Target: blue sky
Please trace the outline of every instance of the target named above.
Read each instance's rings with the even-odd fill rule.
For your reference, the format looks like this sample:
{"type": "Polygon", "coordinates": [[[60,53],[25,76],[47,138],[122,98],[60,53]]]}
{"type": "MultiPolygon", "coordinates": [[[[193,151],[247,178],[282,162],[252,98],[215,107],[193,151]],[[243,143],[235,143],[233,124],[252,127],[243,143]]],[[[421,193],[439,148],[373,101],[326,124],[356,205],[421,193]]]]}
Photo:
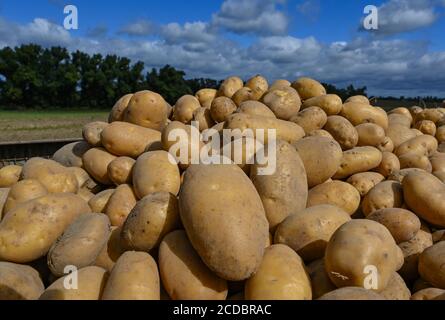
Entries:
{"type": "Polygon", "coordinates": [[[144,61],[148,68],[170,64],[186,71],[188,76],[222,78],[235,74],[246,78],[260,72],[272,80],[282,78],[292,80],[303,75],[309,76],[341,86],[351,83],[368,86],[370,94],[395,95],[438,95],[445,98],[445,0],[267,0],[192,0],[186,1],[128,0],[124,1],[50,0],[0,0],[0,47],[36,42],[44,46],[61,45],[73,50],[79,49],[90,53],[117,54],[144,61]],[[363,9],[369,3],[379,8],[379,28],[376,32],[360,31],[361,21],[364,17],[363,9]],[[67,4],[75,4],[79,12],[79,30],[66,31],[63,27],[63,7],[67,4]]]}

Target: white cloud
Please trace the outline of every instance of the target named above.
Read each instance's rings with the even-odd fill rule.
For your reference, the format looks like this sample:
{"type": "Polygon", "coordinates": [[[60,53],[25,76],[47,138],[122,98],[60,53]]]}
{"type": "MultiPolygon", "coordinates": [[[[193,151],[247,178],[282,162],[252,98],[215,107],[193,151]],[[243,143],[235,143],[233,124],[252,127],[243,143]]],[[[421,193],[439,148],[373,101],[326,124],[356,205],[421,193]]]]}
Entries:
{"type": "Polygon", "coordinates": [[[155,33],[156,26],[151,22],[146,20],[141,19],[123,26],[119,32],[125,34],[132,36],[146,36],[155,33]]]}
{"type": "Polygon", "coordinates": [[[215,41],[216,37],[209,28],[209,24],[202,22],[195,22],[191,23],[186,23],[183,25],[176,23],[170,23],[166,25],[161,28],[161,34],[165,40],[169,43],[180,43],[203,44],[207,44],[215,41]]]}

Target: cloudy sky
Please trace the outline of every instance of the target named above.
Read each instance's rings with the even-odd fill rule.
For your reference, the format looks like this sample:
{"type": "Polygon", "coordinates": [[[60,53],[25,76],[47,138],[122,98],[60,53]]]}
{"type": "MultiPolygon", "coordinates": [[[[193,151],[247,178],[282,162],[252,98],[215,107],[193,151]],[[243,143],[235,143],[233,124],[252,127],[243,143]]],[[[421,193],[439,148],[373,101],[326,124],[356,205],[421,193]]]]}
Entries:
{"type": "Polygon", "coordinates": [[[187,77],[199,77],[224,78],[230,75],[239,75],[244,78],[260,73],[272,80],[282,78],[292,80],[304,75],[341,86],[352,83],[358,86],[367,85],[370,95],[437,95],[445,98],[445,0],[217,0],[128,0],[124,1],[84,0],[0,0],[0,47],[18,45],[32,42],[46,46],[59,45],[92,53],[112,53],[144,61],[147,67],[160,67],[168,63],[187,72],[187,77]],[[379,29],[371,32],[363,29],[364,7],[370,4],[379,8],[379,29]],[[67,31],[63,27],[64,16],[63,9],[66,4],[74,4],[78,9],[80,29],[67,31]]]}

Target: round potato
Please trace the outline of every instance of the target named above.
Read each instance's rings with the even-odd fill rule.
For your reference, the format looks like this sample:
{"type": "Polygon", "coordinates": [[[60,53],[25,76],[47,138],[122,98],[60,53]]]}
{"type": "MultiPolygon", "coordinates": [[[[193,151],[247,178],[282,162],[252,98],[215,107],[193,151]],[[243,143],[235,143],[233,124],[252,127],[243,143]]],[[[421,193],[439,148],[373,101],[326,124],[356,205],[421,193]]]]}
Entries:
{"type": "Polygon", "coordinates": [[[324,130],[328,131],[338,143],[339,143],[343,150],[348,150],[353,148],[357,145],[359,137],[357,131],[353,125],[346,119],[342,117],[338,116],[329,116],[326,125],[324,126],[324,130]]]}
{"type": "Polygon", "coordinates": [[[179,230],[170,233],[163,239],[159,249],[159,266],[162,283],[170,298],[174,300],[225,300],[228,292],[227,285],[227,281],[216,276],[202,261],[199,256],[193,248],[183,230],[179,230]]]}
{"type": "Polygon", "coordinates": [[[210,110],[210,106],[206,108],[201,107],[201,108],[195,110],[193,114],[193,121],[198,123],[198,128],[200,132],[210,128],[215,125],[215,121],[212,119],[210,110]]]}
{"type": "Polygon", "coordinates": [[[420,290],[412,295],[411,298],[411,300],[433,300],[443,294],[445,294],[445,290],[437,288],[427,288],[420,290]]]}
{"type": "Polygon", "coordinates": [[[383,296],[371,290],[369,290],[359,287],[346,287],[340,288],[325,294],[325,295],[321,296],[318,300],[346,300],[350,301],[355,300],[361,300],[365,301],[370,300],[386,300],[383,296]]]}
{"type": "Polygon", "coordinates": [[[311,300],[312,296],[311,283],[304,264],[302,260],[292,249],[285,245],[277,244],[266,248],[262,262],[257,272],[250,278],[246,281],[244,294],[246,300],[311,300]]]}
{"type": "Polygon", "coordinates": [[[324,127],[327,122],[327,116],[325,112],[321,108],[317,107],[310,107],[301,111],[296,115],[290,118],[290,121],[295,123],[303,128],[306,134],[307,134],[315,130],[319,130],[324,127]]]}
{"type": "Polygon", "coordinates": [[[155,261],[148,253],[142,252],[127,251],[120,256],[113,268],[109,278],[103,291],[102,300],[160,300],[160,285],[158,269],[155,261]]]}
{"type": "Polygon", "coordinates": [[[390,279],[390,280],[387,286],[384,290],[380,292],[380,295],[384,297],[387,300],[410,300],[411,296],[411,293],[409,289],[401,276],[396,272],[394,272],[390,279]]]}
{"type": "Polygon", "coordinates": [[[391,208],[401,208],[404,202],[403,191],[401,183],[396,181],[383,181],[372,188],[364,198],[361,205],[362,211],[365,216],[367,216],[373,212],[380,209],[391,208]]]}
{"type": "Polygon", "coordinates": [[[434,136],[436,135],[436,126],[434,122],[429,120],[421,120],[415,124],[415,128],[419,130],[424,134],[434,136]]]}
{"type": "Polygon", "coordinates": [[[375,167],[375,171],[379,173],[384,177],[386,178],[400,170],[400,162],[397,156],[390,152],[382,152],[382,160],[380,164],[376,169],[375,167]]]}
{"type": "Polygon", "coordinates": [[[366,104],[370,104],[368,97],[361,95],[356,95],[348,98],[345,102],[346,103],[350,102],[366,104]]]}
{"type": "Polygon", "coordinates": [[[296,90],[297,90],[302,100],[308,100],[308,99],[320,96],[326,95],[326,90],[321,83],[313,79],[305,77],[303,77],[296,80],[296,81],[292,83],[292,87],[296,90]]]}
{"type": "Polygon", "coordinates": [[[253,94],[254,100],[258,100],[268,91],[269,87],[268,81],[263,77],[261,75],[257,75],[249,79],[246,83],[246,87],[250,88],[253,92],[253,94]]]}
{"type": "Polygon", "coordinates": [[[108,122],[111,123],[115,121],[123,121],[126,110],[130,101],[133,96],[132,92],[131,94],[127,94],[121,97],[115,104],[112,108],[112,109],[109,115],[108,122]]]}
{"type": "Polygon", "coordinates": [[[190,123],[193,119],[193,113],[198,109],[202,107],[199,101],[196,97],[189,95],[184,95],[176,102],[173,114],[173,119],[182,123],[186,124],[190,123]]]}
{"type": "Polygon", "coordinates": [[[0,261],[0,300],[37,300],[44,290],[44,286],[38,272],[33,267],[8,262],[0,261]]]}
{"type": "Polygon", "coordinates": [[[388,129],[389,124],[388,119],[386,112],[382,109],[374,107],[370,105],[351,102],[349,102],[344,104],[340,114],[342,116],[349,120],[353,124],[351,125],[357,126],[364,123],[373,123],[378,125],[385,130],[388,129]]]}
{"type": "Polygon", "coordinates": [[[434,122],[432,123],[436,123],[443,119],[444,115],[444,113],[439,109],[432,108],[430,109],[425,109],[420,112],[416,114],[415,118],[416,122],[418,122],[424,120],[428,120],[434,122]]]}
{"type": "Polygon", "coordinates": [[[209,88],[203,88],[205,89],[200,89],[200,90],[196,92],[195,96],[203,107],[208,108],[210,107],[211,103],[216,96],[218,90],[209,88]]]}
{"type": "Polygon", "coordinates": [[[275,233],[274,244],[280,243],[288,246],[298,253],[298,254],[305,262],[309,262],[324,257],[325,250],[328,242],[334,232],[343,224],[351,220],[349,214],[338,207],[329,205],[314,206],[290,215],[279,225],[275,233]]]}
{"type": "Polygon", "coordinates": [[[409,125],[410,127],[413,120],[413,118],[408,108],[403,107],[399,107],[399,108],[392,109],[392,110],[388,112],[388,115],[396,114],[405,116],[406,117],[409,119],[410,119],[410,125],[409,125]]]}
{"type": "Polygon", "coordinates": [[[300,110],[301,106],[301,99],[296,90],[290,87],[285,87],[271,91],[270,91],[264,95],[263,99],[263,103],[269,107],[273,112],[278,119],[288,120],[297,115],[300,110]]]}
{"type": "Polygon", "coordinates": [[[275,114],[265,105],[262,103],[258,101],[246,101],[242,103],[241,104],[237,110],[238,113],[244,113],[249,115],[266,117],[271,118],[276,118],[275,114]]]}
{"type": "Polygon", "coordinates": [[[20,181],[12,186],[7,197],[3,210],[4,215],[5,214],[20,205],[26,202],[40,197],[48,194],[47,190],[38,180],[30,179],[26,179],[20,181]]]}
{"type": "Polygon", "coordinates": [[[82,130],[82,135],[85,141],[92,147],[98,147],[102,146],[101,138],[101,134],[104,129],[110,124],[106,122],[97,121],[95,122],[89,123],[84,126],[82,130]]]}
{"type": "Polygon", "coordinates": [[[332,282],[329,278],[326,272],[325,267],[324,259],[319,259],[310,263],[307,267],[308,273],[311,280],[312,291],[312,295],[313,299],[317,299],[329,292],[336,290],[337,288],[332,282]]]}
{"type": "Polygon", "coordinates": [[[143,127],[155,130],[161,131],[165,125],[170,111],[166,101],[158,94],[151,91],[145,90],[143,91],[137,92],[132,96],[124,113],[124,121],[143,127]]]}
{"type": "Polygon", "coordinates": [[[10,165],[2,168],[0,168],[0,188],[5,188],[10,187],[19,181],[22,170],[22,167],[17,165],[10,165]]]}
{"type": "Polygon", "coordinates": [[[237,106],[230,98],[224,97],[219,97],[215,99],[212,102],[210,109],[210,113],[213,120],[218,123],[223,122],[227,119],[228,116],[232,114],[237,110],[237,106]]]}
{"type": "MultiPolygon", "coordinates": [[[[84,153],[92,147],[88,143],[84,141],[79,142],[75,142],[68,144],[64,146],[54,153],[52,159],[57,162],[66,167],[76,167],[83,168],[83,163],[82,158],[84,153]]],[[[0,180],[1,182],[1,177],[0,180]]]]}
{"type": "Polygon", "coordinates": [[[281,79],[277,79],[269,88],[269,90],[272,90],[283,87],[289,87],[291,86],[291,82],[287,81],[289,80],[281,79]]]}
{"type": "Polygon", "coordinates": [[[151,193],[139,201],[128,216],[122,228],[121,234],[122,246],[129,250],[142,251],[148,252],[159,245],[164,236],[168,233],[180,227],[178,206],[176,197],[169,193],[165,192],[151,193]]]}
{"type": "Polygon", "coordinates": [[[384,176],[378,173],[374,172],[364,172],[362,173],[358,173],[351,176],[347,181],[350,184],[356,188],[359,192],[362,197],[363,197],[375,186],[379,183],[385,180],[384,176]]]}
{"type": "Polygon", "coordinates": [[[88,204],[93,212],[100,213],[105,213],[105,210],[107,206],[108,201],[115,191],[115,189],[106,189],[108,190],[101,191],[88,201],[88,204]]]}
{"type": "Polygon", "coordinates": [[[319,107],[325,112],[327,116],[337,115],[341,112],[343,105],[341,98],[337,95],[333,94],[326,94],[328,95],[323,95],[311,98],[304,101],[302,108],[305,109],[312,107],[319,107]]]}
{"type": "Polygon", "coordinates": [[[445,273],[443,272],[443,268],[445,264],[445,241],[441,241],[426,249],[420,254],[418,268],[420,276],[434,286],[441,289],[445,289],[445,273]]]}
{"type": "Polygon", "coordinates": [[[385,131],[379,126],[373,123],[364,123],[356,126],[356,128],[359,138],[357,146],[370,146],[377,147],[382,144],[386,136],[385,131]]]}
{"type": "Polygon", "coordinates": [[[343,152],[342,160],[339,168],[336,173],[333,177],[335,179],[341,179],[349,177],[354,174],[368,171],[374,169],[379,166],[382,160],[382,154],[377,148],[371,147],[357,147],[350,150],[343,152]]]}
{"type": "Polygon", "coordinates": [[[111,222],[111,225],[121,227],[125,221],[127,217],[135,206],[137,201],[135,194],[131,185],[125,184],[118,186],[110,197],[108,201],[105,209],[105,213],[108,217],[111,222]]]}
{"type": "Polygon", "coordinates": [[[117,157],[102,148],[92,148],[86,152],[83,156],[84,167],[88,174],[92,176],[95,180],[102,184],[107,185],[112,185],[112,182],[108,176],[108,172],[107,168],[110,163],[117,158],[117,157]]]}
{"type": "Polygon", "coordinates": [[[240,89],[244,86],[244,84],[242,80],[238,77],[233,76],[228,78],[224,80],[219,89],[217,93],[217,97],[224,96],[230,98],[240,89]]]}
{"type": "Polygon", "coordinates": [[[243,102],[251,100],[255,100],[256,96],[252,89],[251,89],[247,87],[244,87],[240,89],[232,96],[232,101],[239,107],[243,102]]]}
{"type": "Polygon", "coordinates": [[[132,184],[132,173],[133,167],[136,161],[134,159],[127,157],[119,157],[114,160],[108,165],[107,170],[108,176],[113,183],[117,185],[128,184],[132,184]]]}

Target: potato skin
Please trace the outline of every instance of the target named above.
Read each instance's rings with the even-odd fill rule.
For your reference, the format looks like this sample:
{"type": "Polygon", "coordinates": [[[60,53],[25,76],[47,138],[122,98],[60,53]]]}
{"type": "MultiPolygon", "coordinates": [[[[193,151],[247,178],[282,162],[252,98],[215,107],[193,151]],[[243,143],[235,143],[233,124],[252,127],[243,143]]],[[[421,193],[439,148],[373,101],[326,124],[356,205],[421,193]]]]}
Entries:
{"type": "Polygon", "coordinates": [[[69,265],[75,266],[79,269],[93,264],[109,237],[110,231],[110,222],[107,216],[103,214],[93,213],[83,213],[71,223],[60,238],[53,244],[48,253],[48,265],[53,275],[59,277],[65,274],[64,268],[69,265]]]}
{"type": "Polygon", "coordinates": [[[109,272],[111,272],[113,267],[118,259],[125,251],[121,244],[121,227],[117,227],[111,226],[111,231],[108,238],[106,243],[98,255],[94,263],[94,265],[105,269],[109,272]]]}
{"type": "Polygon", "coordinates": [[[173,120],[181,122],[185,124],[189,124],[193,118],[193,113],[202,106],[201,105],[196,97],[189,95],[185,95],[180,97],[176,103],[174,108],[173,115],[173,120]]]}
{"type": "Polygon", "coordinates": [[[292,249],[285,245],[277,244],[266,248],[262,262],[257,272],[250,278],[246,281],[245,288],[245,300],[312,300],[312,293],[310,279],[306,271],[305,266],[302,260],[292,249]]]}
{"type": "Polygon", "coordinates": [[[2,245],[0,248],[0,259],[12,262],[21,263],[26,263],[37,259],[45,255],[56,240],[63,232],[68,225],[78,216],[83,213],[87,213],[91,211],[87,204],[83,199],[76,195],[68,193],[61,193],[57,194],[50,194],[30,201],[12,210],[5,216],[0,224],[0,242],[2,245]]]}
{"type": "Polygon", "coordinates": [[[357,126],[356,127],[359,138],[357,146],[371,146],[378,147],[384,140],[386,136],[385,132],[383,128],[373,123],[364,123],[357,126]]]}
{"type": "Polygon", "coordinates": [[[381,162],[383,157],[381,152],[377,149],[373,147],[357,147],[343,152],[343,157],[339,169],[333,177],[335,179],[341,179],[349,177],[354,174],[369,171],[379,166],[381,162]]]}
{"type": "Polygon", "coordinates": [[[215,125],[215,121],[213,120],[211,116],[210,107],[206,108],[201,107],[201,108],[195,110],[193,114],[193,121],[198,122],[199,126],[198,128],[200,132],[210,128],[215,125]]]}
{"type": "Polygon", "coordinates": [[[426,249],[420,254],[418,268],[420,276],[434,286],[441,289],[445,289],[445,275],[443,271],[443,267],[445,264],[445,241],[441,241],[426,249]]]}
{"type": "Polygon", "coordinates": [[[155,260],[147,253],[143,252],[127,251],[118,259],[112,270],[103,292],[102,300],[160,300],[160,285],[158,269],[155,260]]]}
{"type": "Polygon", "coordinates": [[[200,89],[200,90],[196,92],[195,96],[199,101],[201,105],[205,108],[209,108],[211,103],[215,98],[218,90],[209,88],[203,88],[205,89],[200,89]]]}
{"type": "Polygon", "coordinates": [[[38,180],[30,179],[26,179],[18,182],[12,186],[7,197],[3,210],[4,215],[21,204],[48,194],[47,190],[38,180]]]}
{"type": "Polygon", "coordinates": [[[315,130],[319,130],[324,127],[327,121],[327,116],[325,112],[321,108],[317,107],[310,107],[301,111],[296,115],[290,118],[289,122],[290,121],[295,123],[303,128],[306,134],[307,134],[315,130]]]}
{"type": "Polygon", "coordinates": [[[300,110],[301,106],[301,100],[299,95],[297,91],[290,87],[283,87],[283,88],[272,90],[265,94],[262,100],[264,104],[268,106],[272,111],[278,119],[285,120],[289,120],[293,117],[297,115],[300,110]]]}
{"type": "Polygon", "coordinates": [[[241,104],[237,110],[237,113],[243,113],[248,114],[254,116],[260,116],[277,119],[274,113],[264,104],[258,101],[246,101],[242,103],[241,104]]]}
{"type": "Polygon", "coordinates": [[[253,184],[237,165],[193,165],[188,168],[185,174],[179,197],[180,216],[188,236],[193,246],[207,266],[220,277],[227,280],[238,281],[249,278],[259,267],[264,251],[264,246],[269,236],[269,227],[261,200],[253,184]]]}
{"type": "Polygon", "coordinates": [[[445,141],[445,125],[441,125],[443,126],[438,127],[436,133],[436,139],[437,139],[439,144],[444,143],[445,141]]]}
{"type": "Polygon", "coordinates": [[[83,156],[84,167],[87,172],[97,181],[102,184],[107,185],[113,185],[112,181],[109,179],[107,170],[108,166],[111,162],[117,158],[117,157],[113,155],[103,148],[92,148],[86,152],[83,156]]]}
{"type": "Polygon", "coordinates": [[[426,155],[431,156],[437,150],[438,146],[437,140],[433,137],[428,135],[422,135],[413,138],[403,143],[397,147],[394,153],[400,158],[400,156],[410,153],[414,153],[420,155],[426,155]]]}
{"type": "Polygon", "coordinates": [[[68,144],[64,146],[54,153],[52,159],[57,162],[66,167],[77,167],[82,168],[83,164],[82,157],[85,152],[91,148],[91,147],[88,143],[84,141],[75,142],[68,144]]]}
{"type": "Polygon", "coordinates": [[[348,98],[345,102],[346,103],[350,102],[366,104],[369,105],[370,103],[368,97],[361,95],[356,95],[348,98]]]}
{"type": "Polygon", "coordinates": [[[228,292],[227,285],[227,281],[216,276],[202,261],[199,256],[193,248],[184,230],[178,230],[170,233],[165,236],[160,245],[159,252],[159,266],[162,283],[170,298],[174,300],[225,300],[228,292]]]}
{"type": "Polygon", "coordinates": [[[429,120],[421,120],[415,124],[415,128],[422,132],[424,134],[435,136],[436,134],[436,130],[437,130],[436,126],[434,122],[429,120]]]}
{"type": "Polygon", "coordinates": [[[351,220],[348,213],[338,207],[330,205],[319,205],[302,210],[288,216],[278,227],[275,233],[274,244],[280,243],[288,246],[294,250],[305,262],[309,262],[324,257],[325,249],[328,242],[333,233],[342,225],[351,220]]]}
{"type": "Polygon", "coordinates": [[[378,149],[382,152],[391,152],[391,154],[394,150],[394,144],[390,137],[386,136],[382,142],[382,143],[377,146],[378,149]]]}
{"type": "Polygon", "coordinates": [[[349,300],[347,301],[356,300],[386,300],[383,296],[373,291],[369,290],[359,287],[343,287],[327,293],[317,300],[349,300]]]}
{"type": "Polygon", "coordinates": [[[373,123],[378,125],[385,130],[388,129],[389,124],[388,121],[388,117],[385,111],[382,109],[371,106],[368,104],[364,104],[352,102],[348,102],[343,105],[342,112],[339,114],[349,120],[354,126],[357,126],[364,123],[373,123]]]}
{"type": "Polygon", "coordinates": [[[129,157],[119,157],[114,160],[108,165],[107,170],[108,176],[112,182],[117,185],[126,184],[132,184],[132,170],[134,165],[136,161],[129,157]]]}
{"type": "Polygon", "coordinates": [[[2,218],[2,217],[6,211],[4,213],[4,206],[8,196],[10,189],[8,188],[0,188],[0,222],[2,218]]]}
{"type": "Polygon", "coordinates": [[[256,98],[256,96],[253,91],[253,90],[248,87],[244,87],[240,89],[232,96],[232,101],[237,105],[235,106],[240,106],[240,104],[246,101],[253,100],[257,99],[256,98]]]}
{"type": "Polygon", "coordinates": [[[19,181],[22,170],[22,167],[17,165],[11,165],[0,168],[0,188],[5,188],[10,187],[14,184],[19,181]]]}
{"type": "Polygon", "coordinates": [[[364,198],[362,202],[362,211],[366,217],[373,212],[380,209],[391,208],[401,208],[404,202],[403,191],[401,183],[394,181],[383,181],[370,190],[364,198]]]}
{"type": "Polygon", "coordinates": [[[328,116],[337,115],[341,112],[343,105],[341,98],[337,95],[333,94],[326,94],[328,95],[323,95],[315,97],[308,99],[303,102],[302,109],[306,110],[307,108],[314,107],[318,107],[322,109],[328,116]]]}
{"type": "Polygon", "coordinates": [[[104,129],[109,125],[109,123],[100,121],[95,121],[97,122],[92,122],[85,125],[84,126],[82,130],[82,135],[85,141],[92,147],[98,147],[102,146],[101,138],[101,134],[104,129]]]}
{"type": "Polygon", "coordinates": [[[376,185],[386,179],[385,178],[384,176],[378,173],[374,172],[364,172],[362,173],[358,173],[351,176],[347,181],[350,184],[356,188],[359,192],[362,197],[363,197],[376,185]]]}
{"type": "Polygon", "coordinates": [[[305,170],[304,165],[299,155],[291,145],[283,141],[277,141],[276,150],[276,169],[274,173],[270,175],[258,175],[259,169],[266,167],[257,163],[253,164],[251,168],[251,179],[259,195],[260,195],[269,225],[270,230],[274,230],[283,220],[291,214],[306,208],[308,190],[305,170]]]}
{"type": "Polygon", "coordinates": [[[105,211],[108,201],[115,191],[115,189],[106,189],[108,190],[101,191],[88,201],[88,204],[93,212],[100,213],[105,213],[105,211]]]}
{"type": "Polygon", "coordinates": [[[123,225],[121,233],[121,241],[123,246],[130,250],[143,251],[147,252],[158,246],[161,241],[166,234],[180,227],[179,211],[176,197],[169,193],[165,192],[156,192],[148,195],[139,201],[129,214],[123,225]]]}
{"type": "Polygon", "coordinates": [[[353,148],[357,146],[358,140],[358,135],[357,131],[353,125],[346,119],[342,117],[333,115],[328,117],[327,122],[323,129],[329,132],[340,145],[343,150],[348,150],[353,148]]]}
{"type": "Polygon", "coordinates": [[[125,221],[127,217],[136,204],[137,200],[135,194],[131,185],[124,184],[117,187],[111,196],[108,201],[105,209],[105,213],[108,217],[110,219],[111,225],[121,227],[125,221]]]}
{"type": "Polygon", "coordinates": [[[400,170],[400,162],[397,156],[390,152],[382,152],[382,160],[380,164],[376,169],[374,170],[384,176],[386,178],[392,174],[400,170]]]}
{"type": "Polygon", "coordinates": [[[307,100],[311,98],[326,95],[326,89],[317,81],[313,79],[305,77],[303,77],[296,80],[296,81],[292,83],[292,87],[296,90],[297,90],[302,100],[307,100]]]}
{"type": "Polygon", "coordinates": [[[124,120],[124,116],[129,103],[133,95],[132,92],[131,94],[127,94],[121,97],[115,104],[112,108],[109,115],[108,122],[111,123],[115,121],[122,121],[124,120]]]}
{"type": "Polygon", "coordinates": [[[44,286],[38,272],[30,266],[17,264],[3,261],[0,261],[0,300],[37,300],[44,290],[44,286]]]}
{"type": "Polygon", "coordinates": [[[232,114],[237,110],[237,106],[230,98],[224,97],[218,97],[213,100],[210,109],[210,113],[213,120],[217,123],[224,122],[227,118],[228,116],[232,114]]]}
{"type": "Polygon", "coordinates": [[[264,77],[260,75],[256,75],[247,81],[245,86],[249,88],[253,91],[254,100],[258,100],[268,91],[269,87],[268,81],[264,77]]]}

